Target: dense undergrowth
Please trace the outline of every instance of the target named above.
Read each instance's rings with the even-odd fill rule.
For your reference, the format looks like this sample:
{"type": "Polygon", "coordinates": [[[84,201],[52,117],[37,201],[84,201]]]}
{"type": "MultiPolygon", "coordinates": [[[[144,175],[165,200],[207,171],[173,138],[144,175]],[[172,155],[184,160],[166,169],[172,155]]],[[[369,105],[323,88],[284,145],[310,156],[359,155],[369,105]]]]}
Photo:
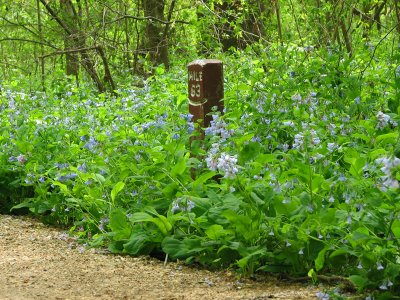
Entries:
{"type": "MultiPolygon", "coordinates": [[[[400,178],[399,110],[400,71],[396,56],[381,56],[369,45],[350,60],[333,49],[329,51],[278,46],[258,51],[257,57],[250,51],[223,57],[225,77],[225,111],[223,116],[215,115],[211,127],[207,129],[204,144],[189,145],[189,137],[197,133],[188,111],[186,66],[182,65],[167,73],[161,67],[139,87],[120,88],[116,95],[96,94],[89,85],[77,86],[67,80],[55,81],[46,93],[27,91],[23,79],[2,83],[0,98],[0,161],[1,198],[14,202],[14,210],[27,207],[33,213],[41,215],[46,222],[66,224],[89,246],[107,246],[111,251],[138,255],[164,252],[170,258],[200,263],[212,267],[232,267],[247,275],[255,272],[282,273],[295,277],[308,275],[315,283],[324,276],[340,279],[369,299],[392,299],[400,292],[400,209],[399,182],[400,178]]],[[[331,297],[341,298],[342,290],[327,291],[331,297]]]]}

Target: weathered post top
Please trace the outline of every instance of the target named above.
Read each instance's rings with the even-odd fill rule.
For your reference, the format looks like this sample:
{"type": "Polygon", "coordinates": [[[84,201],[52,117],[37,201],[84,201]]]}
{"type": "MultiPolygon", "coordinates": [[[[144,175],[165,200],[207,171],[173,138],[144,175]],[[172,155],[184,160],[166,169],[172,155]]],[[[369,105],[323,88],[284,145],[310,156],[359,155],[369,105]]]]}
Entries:
{"type": "Polygon", "coordinates": [[[188,64],[188,83],[189,105],[189,111],[193,116],[193,121],[198,123],[201,119],[200,125],[203,127],[208,127],[212,118],[209,114],[215,106],[222,114],[224,106],[222,101],[224,92],[223,81],[223,65],[221,61],[214,59],[203,59],[201,60],[196,60],[188,64]]]}

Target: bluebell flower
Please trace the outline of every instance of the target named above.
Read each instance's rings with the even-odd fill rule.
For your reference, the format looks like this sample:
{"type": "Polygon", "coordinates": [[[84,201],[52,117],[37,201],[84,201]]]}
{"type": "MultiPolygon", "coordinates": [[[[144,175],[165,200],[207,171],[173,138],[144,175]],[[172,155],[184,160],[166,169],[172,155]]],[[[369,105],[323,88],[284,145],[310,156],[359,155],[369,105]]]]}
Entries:
{"type": "Polygon", "coordinates": [[[60,176],[56,179],[60,182],[64,182],[68,180],[67,176],[61,175],[63,176],[60,176]]]}
{"type": "Polygon", "coordinates": [[[219,115],[215,114],[213,115],[212,116],[212,121],[210,122],[210,126],[206,128],[205,133],[207,135],[215,136],[219,136],[221,137],[223,141],[231,137],[233,133],[233,129],[227,129],[227,125],[224,121],[219,115]]]}
{"type": "Polygon", "coordinates": [[[190,114],[180,114],[180,117],[184,119],[188,122],[191,122],[193,117],[193,115],[189,113],[190,114]]]}
{"type": "Polygon", "coordinates": [[[189,122],[188,125],[188,134],[192,134],[194,132],[195,128],[194,124],[193,122],[189,122]]]}
{"type": "Polygon", "coordinates": [[[83,148],[93,151],[97,147],[98,143],[94,137],[90,137],[88,141],[86,143],[83,148]]]}
{"type": "Polygon", "coordinates": [[[78,175],[75,173],[70,173],[65,176],[69,179],[75,179],[78,175]]]}
{"type": "Polygon", "coordinates": [[[330,295],[326,293],[321,292],[317,292],[316,295],[317,298],[321,300],[328,300],[330,299],[330,295]]]}
{"type": "Polygon", "coordinates": [[[87,172],[87,167],[85,163],[82,164],[77,167],[77,168],[80,172],[85,173],[87,172]]]}
{"type": "Polygon", "coordinates": [[[379,261],[377,264],[377,270],[383,270],[384,268],[384,267],[379,261]]]}
{"type": "Polygon", "coordinates": [[[67,163],[57,163],[56,161],[55,166],[58,167],[60,169],[64,169],[69,167],[69,164],[67,163]]]}

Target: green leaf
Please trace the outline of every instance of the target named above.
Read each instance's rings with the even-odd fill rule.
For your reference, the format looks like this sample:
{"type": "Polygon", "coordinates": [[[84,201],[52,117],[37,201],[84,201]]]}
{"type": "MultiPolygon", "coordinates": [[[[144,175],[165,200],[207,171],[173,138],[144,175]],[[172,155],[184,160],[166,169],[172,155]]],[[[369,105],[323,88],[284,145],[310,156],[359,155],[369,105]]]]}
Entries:
{"type": "Polygon", "coordinates": [[[134,232],[130,237],[128,242],[123,245],[124,249],[125,252],[134,255],[143,254],[147,254],[142,251],[145,247],[146,244],[149,240],[150,239],[146,232],[142,231],[138,232],[134,232]]]}
{"type": "Polygon", "coordinates": [[[315,260],[315,265],[316,271],[317,271],[321,270],[324,266],[325,262],[325,255],[327,251],[330,248],[323,248],[318,254],[317,258],[315,260]]]}
{"type": "Polygon", "coordinates": [[[172,229],[172,225],[165,216],[160,215],[156,214],[158,216],[154,217],[149,214],[145,212],[138,212],[133,214],[130,218],[130,219],[133,223],[144,222],[150,222],[156,225],[160,230],[163,235],[167,235],[169,231],[173,230],[172,229]]]}
{"type": "Polygon", "coordinates": [[[53,181],[52,185],[53,184],[55,186],[59,186],[60,190],[61,191],[66,194],[69,194],[69,191],[67,185],[64,184],[57,181],[53,181]]]}
{"type": "Polygon", "coordinates": [[[224,236],[228,234],[226,230],[222,226],[218,224],[213,224],[215,225],[211,225],[205,232],[205,233],[209,238],[213,240],[217,240],[224,236]]]}
{"type": "Polygon", "coordinates": [[[125,184],[125,183],[120,181],[120,182],[117,183],[113,188],[111,192],[111,199],[114,204],[115,200],[115,199],[118,193],[124,188],[125,184]]]}
{"type": "Polygon", "coordinates": [[[106,182],[105,181],[104,175],[103,177],[101,174],[97,174],[97,173],[93,175],[93,179],[97,182],[102,183],[106,182]]]}
{"type": "Polygon", "coordinates": [[[179,240],[173,237],[165,237],[162,243],[162,248],[164,252],[169,254],[172,258],[186,258],[202,252],[207,249],[211,250],[213,248],[202,245],[201,239],[197,238],[190,238],[182,240],[179,240]]]}
{"type": "Polygon", "coordinates": [[[130,221],[134,223],[142,222],[146,222],[153,218],[152,216],[145,212],[136,212],[130,217],[130,221]]]}
{"type": "Polygon", "coordinates": [[[267,253],[266,249],[264,248],[260,249],[259,249],[253,252],[248,255],[237,261],[237,265],[242,269],[248,266],[252,259],[253,260],[259,260],[260,256],[261,256],[267,253]]]}
{"type": "Polygon", "coordinates": [[[400,239],[400,220],[394,220],[391,228],[393,233],[397,239],[400,239]]]}
{"type": "Polygon", "coordinates": [[[119,208],[114,210],[110,213],[109,221],[109,225],[112,230],[114,233],[113,239],[117,241],[121,240],[128,239],[131,234],[131,226],[129,222],[127,220],[125,213],[125,211],[119,208]]]}
{"type": "Polygon", "coordinates": [[[349,277],[349,279],[357,288],[359,292],[361,291],[367,286],[368,282],[368,279],[369,278],[358,275],[353,275],[349,277]]]}
{"type": "Polygon", "coordinates": [[[239,159],[241,162],[245,162],[256,158],[256,157],[260,152],[260,144],[255,142],[249,142],[248,144],[244,145],[244,146],[239,155],[239,159]]]}
{"type": "Polygon", "coordinates": [[[398,133],[397,132],[393,132],[391,133],[383,134],[376,137],[376,143],[380,143],[385,145],[388,144],[396,144],[396,141],[398,137],[398,133]]]}
{"type": "Polygon", "coordinates": [[[179,163],[177,163],[172,167],[171,172],[171,176],[176,177],[178,175],[182,175],[186,169],[186,160],[184,157],[177,162],[179,163]]]}
{"type": "Polygon", "coordinates": [[[317,281],[317,274],[314,269],[310,269],[307,275],[309,276],[307,277],[310,277],[315,284],[317,281]]]}
{"type": "Polygon", "coordinates": [[[163,235],[167,235],[170,230],[172,229],[172,225],[169,222],[167,218],[161,215],[157,216],[159,217],[155,217],[150,220],[149,221],[154,223],[160,230],[163,235]]]}
{"type": "Polygon", "coordinates": [[[194,189],[200,185],[204,184],[207,180],[213,177],[218,173],[214,171],[210,171],[210,172],[205,173],[201,175],[197,178],[196,179],[192,184],[194,189]]]}

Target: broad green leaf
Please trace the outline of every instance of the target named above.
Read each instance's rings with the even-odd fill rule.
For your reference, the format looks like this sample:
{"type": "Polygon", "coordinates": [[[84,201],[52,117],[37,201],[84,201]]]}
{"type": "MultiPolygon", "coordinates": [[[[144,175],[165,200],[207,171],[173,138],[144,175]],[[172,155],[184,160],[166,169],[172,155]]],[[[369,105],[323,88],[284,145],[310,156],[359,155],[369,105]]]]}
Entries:
{"type": "Polygon", "coordinates": [[[104,176],[103,176],[100,174],[95,173],[94,175],[93,173],[93,178],[96,182],[103,183],[105,182],[105,180],[104,176]]]}
{"type": "Polygon", "coordinates": [[[198,186],[201,185],[208,180],[213,177],[218,173],[214,171],[210,171],[210,172],[205,173],[196,178],[196,179],[192,184],[192,185],[194,189],[198,186]]]}
{"type": "Polygon", "coordinates": [[[160,230],[163,235],[167,235],[169,231],[173,230],[172,229],[172,225],[171,224],[166,217],[161,215],[156,214],[158,216],[154,217],[147,213],[143,212],[138,212],[133,214],[130,218],[131,221],[135,223],[142,222],[150,222],[156,225],[160,230]]]}
{"type": "Polygon", "coordinates": [[[118,193],[124,188],[125,184],[126,183],[119,181],[121,182],[116,183],[111,192],[111,199],[114,204],[115,200],[115,199],[118,193]]]}
{"type": "Polygon", "coordinates": [[[186,169],[186,159],[183,157],[172,167],[171,174],[172,177],[176,177],[178,175],[182,175],[186,169]]]}
{"type": "Polygon", "coordinates": [[[376,141],[377,143],[386,144],[395,144],[398,137],[398,132],[390,132],[392,133],[383,134],[376,137],[376,141]]]}
{"type": "Polygon", "coordinates": [[[237,265],[242,269],[247,267],[250,261],[255,259],[258,260],[262,255],[267,253],[266,248],[262,248],[264,249],[259,249],[253,252],[248,255],[237,261],[237,265]]]}
{"type": "Polygon", "coordinates": [[[209,238],[213,240],[217,240],[222,237],[226,235],[227,233],[223,226],[216,224],[214,224],[207,228],[207,229],[205,232],[205,233],[209,238]]]}
{"type": "Polygon", "coordinates": [[[325,262],[325,258],[326,252],[330,249],[328,248],[323,248],[318,254],[317,258],[315,260],[315,265],[316,271],[317,271],[321,270],[324,266],[325,262]]]}
{"type": "Polygon", "coordinates": [[[131,226],[126,217],[125,211],[119,208],[112,211],[111,211],[109,219],[109,225],[112,230],[114,234],[113,239],[117,241],[121,240],[128,239],[131,233],[131,226]]]}
{"type": "Polygon", "coordinates": [[[152,216],[145,212],[136,212],[129,218],[131,222],[135,223],[140,222],[146,222],[153,218],[152,216]]]}
{"type": "Polygon", "coordinates": [[[362,291],[367,285],[368,283],[368,279],[369,278],[358,275],[353,275],[349,277],[349,280],[357,287],[358,291],[362,291]]]}
{"type": "Polygon", "coordinates": [[[159,217],[154,217],[149,220],[149,221],[154,223],[160,230],[163,235],[167,235],[168,233],[172,228],[172,226],[167,219],[167,218],[161,215],[157,216],[159,217]]]}
{"type": "Polygon", "coordinates": [[[143,253],[143,249],[150,238],[146,232],[142,231],[138,232],[134,232],[130,237],[128,241],[128,242],[123,245],[124,249],[124,252],[134,255],[142,254],[146,254],[148,253],[143,253]]]}
{"type": "Polygon", "coordinates": [[[202,252],[207,249],[211,250],[211,247],[203,246],[199,238],[190,238],[182,240],[179,240],[173,237],[165,237],[162,243],[162,248],[164,252],[169,254],[174,258],[186,258],[202,252]]]}
{"type": "Polygon", "coordinates": [[[400,220],[394,220],[391,228],[393,233],[394,234],[396,238],[400,240],[400,220]]]}

